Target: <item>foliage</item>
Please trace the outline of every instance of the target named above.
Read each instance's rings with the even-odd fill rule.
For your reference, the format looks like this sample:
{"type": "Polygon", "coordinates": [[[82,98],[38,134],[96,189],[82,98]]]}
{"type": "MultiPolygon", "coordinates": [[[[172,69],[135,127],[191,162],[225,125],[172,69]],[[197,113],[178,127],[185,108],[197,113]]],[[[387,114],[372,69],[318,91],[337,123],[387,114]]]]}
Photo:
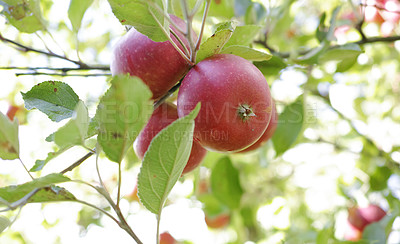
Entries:
{"type": "Polygon", "coordinates": [[[88,243],[115,241],[115,227],[121,227],[122,243],[154,243],[160,232],[170,232],[175,239],[189,243],[371,243],[399,243],[400,190],[400,65],[398,58],[400,51],[400,3],[394,0],[372,1],[292,1],[208,0],[158,1],[126,0],[44,1],[2,0],[0,4],[0,74],[2,78],[0,93],[0,232],[3,243],[67,243],[82,238],[88,243]],[[186,20],[189,28],[182,33],[191,33],[192,27],[201,39],[192,41],[186,58],[194,65],[204,59],[218,53],[231,53],[252,61],[267,79],[279,114],[278,127],[273,137],[266,145],[254,152],[227,154],[210,151],[200,167],[187,175],[181,176],[192,145],[194,124],[200,105],[191,114],[174,122],[154,138],[142,162],[133,154],[132,145],[156,106],[166,100],[174,102],[179,84],[158,101],[152,101],[150,90],[140,78],[126,75],[110,77],[109,68],[112,46],[127,28],[133,27],[155,41],[167,41],[170,37],[169,14],[174,14],[186,20]],[[354,206],[374,203],[383,207],[389,215],[365,229],[360,240],[352,242],[345,240],[347,209],[354,206]],[[204,216],[230,215],[229,225],[220,229],[207,230],[204,216]],[[66,224],[82,226],[78,233],[65,229],[59,233],[57,228],[66,224]],[[125,199],[137,186],[140,203],[125,199]],[[54,231],[55,235],[32,235],[54,231]],[[39,209],[44,215],[37,217],[39,209]],[[152,221],[154,213],[158,221],[152,221]]]}

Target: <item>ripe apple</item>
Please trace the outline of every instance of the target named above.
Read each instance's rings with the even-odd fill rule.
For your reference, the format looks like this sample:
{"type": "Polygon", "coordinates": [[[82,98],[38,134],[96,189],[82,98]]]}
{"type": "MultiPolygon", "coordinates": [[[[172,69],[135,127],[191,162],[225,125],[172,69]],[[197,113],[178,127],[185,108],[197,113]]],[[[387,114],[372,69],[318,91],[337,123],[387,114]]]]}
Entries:
{"type": "Polygon", "coordinates": [[[192,111],[198,102],[201,102],[201,108],[199,113],[195,120],[195,131],[194,135],[199,141],[201,145],[208,149],[223,152],[234,152],[242,150],[253,144],[259,139],[266,129],[271,117],[271,112],[272,100],[268,84],[263,74],[250,62],[240,57],[230,54],[216,54],[200,62],[191,69],[183,80],[178,95],[177,104],[179,117],[183,117],[192,111]]]}
{"type": "MultiPolygon", "coordinates": [[[[153,94],[153,99],[157,99],[162,96],[180,80],[189,69],[189,65],[169,41],[161,42],[155,42],[150,39],[133,28],[116,43],[113,50],[113,54],[110,67],[112,75],[124,73],[128,73],[133,76],[141,78],[145,84],[149,87],[153,94]]],[[[181,19],[175,16],[170,15],[171,20],[180,28],[186,31],[186,23],[181,19]]],[[[189,45],[184,36],[171,25],[170,27],[184,43],[187,49],[189,45]]],[[[174,42],[183,51],[183,48],[174,36],[170,34],[174,42]]],[[[197,35],[193,32],[194,40],[197,35]]]]}
{"type": "Polygon", "coordinates": [[[160,244],[175,244],[178,242],[167,232],[162,232],[164,233],[160,234],[159,243],[160,244]]]}
{"type": "MultiPolygon", "coordinates": [[[[134,145],[134,149],[137,155],[141,159],[143,159],[144,155],[148,148],[152,140],[159,132],[177,119],[178,119],[178,115],[177,110],[175,105],[171,103],[163,103],[157,108],[156,108],[148,122],[137,138],[134,145]]],[[[190,156],[188,161],[183,171],[183,174],[191,171],[197,167],[201,162],[205,156],[207,152],[197,141],[193,140],[192,148],[190,156]]]]}
{"type": "Polygon", "coordinates": [[[242,151],[239,152],[241,153],[246,152],[253,151],[257,149],[266,143],[273,135],[277,127],[278,123],[278,115],[276,109],[275,103],[273,103],[271,114],[271,119],[269,123],[267,128],[261,137],[253,144],[249,147],[242,151]]]}
{"type": "Polygon", "coordinates": [[[205,221],[208,227],[211,228],[217,229],[226,227],[229,224],[230,220],[230,215],[226,214],[219,214],[221,215],[213,216],[205,216],[205,221]]]}
{"type": "Polygon", "coordinates": [[[357,229],[361,231],[362,232],[366,226],[374,222],[378,222],[379,221],[386,215],[386,213],[382,208],[377,205],[372,204],[365,207],[353,207],[348,210],[348,222],[357,229]]]}

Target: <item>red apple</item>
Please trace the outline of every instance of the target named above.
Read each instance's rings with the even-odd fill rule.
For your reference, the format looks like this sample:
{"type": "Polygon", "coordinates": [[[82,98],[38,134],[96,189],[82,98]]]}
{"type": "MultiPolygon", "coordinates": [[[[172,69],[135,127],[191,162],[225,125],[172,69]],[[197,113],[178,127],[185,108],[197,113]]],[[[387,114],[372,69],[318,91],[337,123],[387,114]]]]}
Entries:
{"type": "MultiPolygon", "coordinates": [[[[171,103],[163,103],[154,111],[151,117],[146,125],[137,138],[134,147],[136,153],[139,158],[143,159],[144,155],[148,148],[152,140],[159,132],[177,119],[178,119],[178,115],[177,110],[175,105],[171,103]]],[[[197,167],[201,162],[205,156],[207,152],[197,141],[193,140],[192,150],[188,161],[183,171],[183,174],[191,171],[197,167]]]]}
{"type": "Polygon", "coordinates": [[[178,242],[167,232],[163,232],[165,233],[160,234],[159,243],[160,244],[175,244],[178,242]]]}
{"type": "Polygon", "coordinates": [[[269,123],[267,128],[261,137],[253,144],[249,147],[242,151],[240,151],[241,153],[246,152],[253,151],[257,149],[266,143],[273,135],[277,127],[278,123],[278,115],[276,111],[275,103],[273,103],[271,114],[271,119],[269,123]]]}
{"type": "Polygon", "coordinates": [[[362,208],[357,207],[353,207],[348,210],[348,219],[349,223],[357,229],[361,231],[363,231],[366,226],[374,222],[377,222],[381,220],[386,214],[386,212],[381,208],[377,205],[372,204],[362,208]]]}
{"type": "MultiPolygon", "coordinates": [[[[120,39],[114,47],[110,70],[113,75],[124,73],[129,73],[130,75],[140,77],[148,86],[153,94],[153,99],[157,99],[162,96],[180,80],[189,69],[189,65],[169,41],[161,42],[155,42],[150,39],[133,28],[120,39]]],[[[176,16],[170,15],[172,21],[181,29],[186,30],[186,23],[176,16]]],[[[188,48],[188,43],[184,36],[171,25],[171,29],[175,32],[188,48]]],[[[171,37],[176,45],[183,51],[183,48],[171,33],[171,37]]]]}
{"type": "Polygon", "coordinates": [[[178,95],[177,105],[179,117],[183,117],[192,111],[198,102],[201,102],[201,108],[199,113],[195,120],[195,132],[194,136],[198,139],[201,145],[211,150],[226,152],[234,152],[242,150],[253,144],[259,139],[266,129],[271,117],[271,112],[272,100],[268,84],[263,74],[250,62],[240,57],[230,54],[217,54],[200,62],[191,69],[183,80],[178,95]]]}
{"type": "Polygon", "coordinates": [[[229,224],[230,220],[230,215],[226,214],[219,214],[221,215],[213,216],[205,216],[205,221],[208,227],[211,228],[216,228],[214,229],[223,228],[225,227],[229,224]]]}

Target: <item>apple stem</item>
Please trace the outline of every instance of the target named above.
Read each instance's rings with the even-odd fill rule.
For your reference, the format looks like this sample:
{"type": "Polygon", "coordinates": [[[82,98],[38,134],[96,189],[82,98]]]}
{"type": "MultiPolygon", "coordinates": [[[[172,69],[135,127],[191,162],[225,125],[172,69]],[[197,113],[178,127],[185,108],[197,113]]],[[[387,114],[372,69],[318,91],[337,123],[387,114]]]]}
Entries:
{"type": "Polygon", "coordinates": [[[185,36],[187,39],[189,43],[190,53],[190,59],[192,63],[195,63],[195,59],[194,61],[192,58],[195,51],[195,45],[193,41],[192,34],[192,27],[193,15],[189,15],[189,12],[186,0],[181,0],[181,4],[183,11],[184,16],[186,21],[186,31],[185,36]]]}
{"type": "MultiPolygon", "coordinates": [[[[156,4],[154,2],[148,1],[147,3],[157,10],[159,13],[163,15],[163,17],[167,19],[170,25],[171,25],[175,28],[181,33],[184,35],[185,33],[185,31],[183,30],[173,22],[168,14],[168,13],[165,12],[156,4]]],[[[149,10],[150,12],[152,11],[150,10],[149,10]]]]}
{"type": "Polygon", "coordinates": [[[250,106],[245,104],[240,104],[242,105],[239,105],[237,112],[240,118],[244,121],[252,117],[256,117],[256,116],[253,111],[251,107],[250,106]]]}
{"type": "Polygon", "coordinates": [[[186,56],[189,56],[189,51],[186,46],[176,33],[170,28],[170,31],[171,33],[177,40],[183,48],[186,56]]]}
{"type": "Polygon", "coordinates": [[[149,11],[152,16],[163,32],[164,34],[173,46],[184,59],[192,66],[194,65],[194,64],[184,52],[177,46],[163,26],[156,17],[152,10],[150,8],[149,11]]]}
{"type": "Polygon", "coordinates": [[[208,14],[209,9],[211,0],[206,0],[206,4],[202,19],[202,23],[200,31],[196,44],[194,52],[192,52],[191,59],[192,62],[196,62],[196,55],[198,50],[199,50],[203,34],[206,20],[206,18],[208,14]]]}

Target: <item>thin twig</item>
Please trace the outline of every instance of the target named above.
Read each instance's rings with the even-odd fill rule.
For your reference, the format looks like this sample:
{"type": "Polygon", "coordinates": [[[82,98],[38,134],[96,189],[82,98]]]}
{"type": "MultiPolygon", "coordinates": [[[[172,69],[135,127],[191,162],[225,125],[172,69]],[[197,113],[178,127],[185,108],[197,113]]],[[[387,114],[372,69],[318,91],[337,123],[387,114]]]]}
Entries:
{"type": "MultiPolygon", "coordinates": [[[[382,42],[388,43],[393,42],[400,40],[400,36],[396,35],[397,36],[379,37],[367,37],[366,39],[362,39],[358,41],[346,43],[346,45],[352,44],[356,44],[361,45],[373,43],[382,42]]],[[[271,48],[266,42],[267,41],[258,40],[254,42],[262,45],[266,48],[270,50],[273,55],[283,58],[289,58],[291,53],[287,52],[279,52],[271,48]]],[[[307,50],[301,51],[298,52],[299,55],[304,55],[314,50],[314,48],[312,48],[307,50]]],[[[342,46],[344,45],[333,45],[328,48],[328,49],[332,49],[337,48],[342,46]]]]}
{"type": "Polygon", "coordinates": [[[39,72],[35,72],[33,73],[15,73],[16,76],[25,76],[29,75],[33,76],[40,75],[57,76],[64,76],[62,77],[69,76],[76,76],[83,77],[106,76],[110,76],[113,74],[109,73],[104,73],[98,74],[100,73],[94,74],[78,74],[60,73],[53,73],[39,72]]]}
{"type": "Polygon", "coordinates": [[[87,159],[95,153],[92,151],[89,152],[84,156],[68,167],[60,172],[60,174],[64,174],[68,172],[73,170],[73,169],[77,167],[81,164],[87,159]]]}
{"type": "Polygon", "coordinates": [[[390,36],[388,37],[371,37],[364,39],[366,40],[361,40],[356,42],[352,42],[352,43],[361,45],[364,44],[370,43],[383,42],[394,42],[400,40],[400,36],[390,36]]]}
{"type": "Polygon", "coordinates": [[[352,120],[344,115],[344,114],[334,107],[332,105],[329,96],[324,96],[322,95],[318,92],[313,92],[312,94],[319,97],[323,99],[325,103],[329,105],[332,110],[342,119],[348,122],[353,131],[359,136],[363,138],[367,143],[373,147],[379,152],[379,156],[383,157],[385,159],[389,162],[391,166],[393,166],[397,165],[396,168],[399,168],[398,164],[391,158],[390,154],[386,152],[382,149],[370,138],[366,135],[360,132],[357,128],[352,120]]]}
{"type": "Polygon", "coordinates": [[[192,52],[192,56],[191,59],[194,60],[195,63],[196,59],[196,55],[198,50],[199,50],[201,42],[203,36],[206,19],[206,18],[208,14],[210,4],[211,0],[206,0],[206,4],[205,9],[203,14],[202,23],[200,31],[196,44],[195,49],[193,54],[192,52]]]}
{"type": "Polygon", "coordinates": [[[183,9],[183,13],[186,21],[186,32],[185,36],[189,43],[190,55],[190,60],[194,65],[196,61],[195,58],[194,60],[196,51],[195,48],[195,43],[193,42],[192,31],[192,24],[193,16],[190,15],[189,12],[186,0],[181,0],[181,5],[183,9]]]}
{"type": "Polygon", "coordinates": [[[198,11],[202,4],[204,0],[197,0],[195,5],[192,10],[190,14],[191,18],[192,16],[193,18],[198,11]]]}
{"type": "Polygon", "coordinates": [[[178,83],[173,87],[162,97],[157,101],[155,102],[153,106],[155,110],[158,106],[159,106],[169,97],[180,87],[181,83],[181,81],[178,83]]]}
{"type": "Polygon", "coordinates": [[[117,201],[116,205],[119,207],[121,195],[121,191],[122,179],[122,170],[121,166],[122,164],[123,163],[119,162],[118,167],[118,178],[117,195],[117,201]]]}
{"type": "Polygon", "coordinates": [[[156,22],[157,23],[164,34],[173,46],[178,52],[189,64],[193,66],[195,64],[191,62],[191,61],[185,54],[176,44],[172,39],[170,36],[159,21],[151,9],[149,9],[152,16],[156,22]]]}
{"type": "Polygon", "coordinates": [[[66,57],[67,56],[62,56],[49,51],[48,52],[30,47],[4,37],[0,34],[0,40],[7,43],[10,43],[21,49],[21,51],[26,52],[34,52],[46,55],[46,56],[53,57],[65,60],[73,63],[79,66],[80,67],[86,67],[84,68],[90,67],[90,66],[80,61],[73,60],[66,57]]]}
{"type": "Polygon", "coordinates": [[[360,3],[360,6],[367,7],[373,7],[377,9],[391,13],[398,14],[400,14],[400,11],[393,10],[389,10],[384,7],[381,6],[376,4],[366,4],[360,3]]]}
{"type": "Polygon", "coordinates": [[[0,67],[0,70],[51,70],[64,72],[75,71],[95,70],[110,71],[110,67],[108,66],[100,66],[80,67],[69,68],[65,67],[24,67],[12,66],[9,66],[5,67],[0,67]]]}
{"type": "Polygon", "coordinates": [[[77,199],[72,202],[77,202],[88,206],[97,210],[111,218],[111,219],[119,225],[120,225],[120,223],[116,218],[106,211],[94,205],[84,201],[77,199]]]}
{"type": "Polygon", "coordinates": [[[19,160],[25,170],[28,174],[33,181],[35,179],[31,174],[23,162],[21,158],[19,158],[19,160]]]}
{"type": "Polygon", "coordinates": [[[99,167],[99,155],[97,152],[96,157],[96,170],[99,180],[101,186],[109,195],[109,193],[106,186],[105,185],[103,180],[102,179],[99,167]]]}
{"type": "Polygon", "coordinates": [[[176,38],[179,43],[183,48],[186,55],[189,56],[189,51],[186,46],[183,42],[171,27],[170,29],[170,33],[176,38]]]}

